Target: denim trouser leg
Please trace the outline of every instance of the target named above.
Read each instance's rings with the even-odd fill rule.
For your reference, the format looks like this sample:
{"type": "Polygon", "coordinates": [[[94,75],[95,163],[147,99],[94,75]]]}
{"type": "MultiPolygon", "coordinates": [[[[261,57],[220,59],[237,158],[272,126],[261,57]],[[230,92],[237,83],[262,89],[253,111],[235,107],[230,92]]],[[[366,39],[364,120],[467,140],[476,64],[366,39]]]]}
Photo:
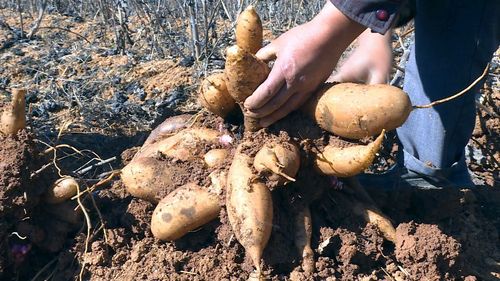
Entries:
{"type": "MultiPolygon", "coordinates": [[[[442,0],[444,1],[417,1],[417,13],[415,19],[415,40],[409,60],[406,67],[404,89],[410,96],[413,105],[422,105],[454,94],[465,88],[480,75],[491,58],[499,43],[499,12],[500,1],[442,0]]],[[[403,156],[404,166],[409,170],[438,179],[446,179],[456,184],[471,184],[470,178],[465,162],[464,149],[471,136],[476,117],[474,97],[482,83],[481,81],[473,90],[455,100],[427,109],[414,110],[404,125],[398,129],[397,133],[403,147],[403,156]]]]}

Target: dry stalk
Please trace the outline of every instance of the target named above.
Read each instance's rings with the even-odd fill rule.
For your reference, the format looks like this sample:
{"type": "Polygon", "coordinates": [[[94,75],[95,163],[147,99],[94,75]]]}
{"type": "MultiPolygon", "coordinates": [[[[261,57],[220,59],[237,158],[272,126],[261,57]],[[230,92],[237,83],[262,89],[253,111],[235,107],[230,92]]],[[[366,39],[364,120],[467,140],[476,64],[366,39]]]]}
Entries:
{"type": "Polygon", "coordinates": [[[32,38],[38,30],[39,28],[44,15],[47,4],[46,0],[44,0],[39,3],[38,16],[32,28],[29,32],[27,36],[27,37],[30,41],[32,38]]]}
{"type": "Polygon", "coordinates": [[[39,29],[54,29],[64,31],[72,34],[85,41],[89,44],[93,44],[87,38],[82,35],[78,33],[65,28],[54,26],[43,26],[38,28],[39,29]]]}

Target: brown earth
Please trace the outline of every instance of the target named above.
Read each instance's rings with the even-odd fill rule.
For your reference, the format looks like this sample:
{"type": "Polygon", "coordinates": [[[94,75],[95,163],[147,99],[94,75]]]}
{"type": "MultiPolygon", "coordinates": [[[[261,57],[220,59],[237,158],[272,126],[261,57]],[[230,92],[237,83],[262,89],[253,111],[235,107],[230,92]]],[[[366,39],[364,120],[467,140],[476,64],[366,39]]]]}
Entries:
{"type": "MultiPolygon", "coordinates": [[[[180,65],[178,60],[145,60],[139,48],[148,44],[138,41],[138,49],[126,55],[117,55],[91,48],[81,37],[47,28],[40,31],[39,38],[28,43],[17,43],[1,52],[0,78],[0,102],[5,99],[3,92],[13,85],[25,85],[29,91],[29,119],[36,133],[21,132],[16,138],[0,138],[0,279],[7,280],[74,280],[246,280],[253,267],[243,248],[235,239],[224,207],[218,219],[190,233],[176,242],[162,242],[153,238],[150,229],[150,218],[156,205],[130,196],[120,180],[98,184],[114,170],[122,167],[130,161],[152,127],[175,112],[199,110],[199,106],[188,101],[195,100],[196,81],[193,69],[180,65]],[[34,139],[57,143],[68,142],[82,150],[89,149],[102,156],[119,158],[113,165],[96,167],[81,176],[84,192],[79,201],[49,206],[37,198],[57,176],[57,171],[50,167],[34,177],[30,175],[54,159],[39,159],[36,151],[47,148],[33,143],[34,139]],[[158,104],[176,95],[187,96],[188,102],[173,105],[174,110],[164,110],[158,104]],[[77,51],[71,44],[78,44],[77,51]]],[[[274,207],[273,230],[263,258],[265,271],[271,280],[496,280],[500,277],[500,218],[499,164],[500,160],[500,123],[499,119],[500,93],[492,77],[498,77],[498,68],[493,68],[483,88],[474,135],[467,149],[469,166],[479,187],[472,190],[406,190],[388,191],[371,187],[367,189],[377,206],[397,224],[397,244],[385,241],[379,230],[353,212],[353,204],[359,199],[346,184],[334,178],[318,176],[311,166],[310,153],[332,142],[340,146],[352,145],[344,140],[327,135],[300,114],[292,114],[288,120],[255,135],[243,135],[237,116],[227,124],[204,113],[196,115],[196,125],[228,131],[235,141],[233,148],[243,138],[260,143],[269,137],[290,138],[301,146],[302,166],[296,182],[272,191],[274,207]],[[313,223],[312,245],[316,271],[310,276],[301,267],[301,256],[294,244],[295,225],[293,219],[306,206],[310,206],[313,223]]],[[[78,23],[70,17],[50,15],[42,22],[42,26],[58,26],[71,29],[97,45],[106,45],[113,35],[93,22],[78,23]]],[[[201,163],[175,163],[190,172],[174,177],[179,184],[194,180],[203,185],[209,183],[201,163]]],[[[389,134],[378,160],[369,170],[380,171],[392,164],[397,146],[392,144],[393,137],[389,134]]],[[[89,158],[75,158],[66,150],[56,161],[67,173],[77,171],[89,158]]],[[[12,34],[0,28],[0,45],[11,39],[12,34]]],[[[6,19],[11,26],[16,26],[16,16],[6,19]]],[[[171,159],[159,159],[163,165],[172,165],[171,159]]]]}

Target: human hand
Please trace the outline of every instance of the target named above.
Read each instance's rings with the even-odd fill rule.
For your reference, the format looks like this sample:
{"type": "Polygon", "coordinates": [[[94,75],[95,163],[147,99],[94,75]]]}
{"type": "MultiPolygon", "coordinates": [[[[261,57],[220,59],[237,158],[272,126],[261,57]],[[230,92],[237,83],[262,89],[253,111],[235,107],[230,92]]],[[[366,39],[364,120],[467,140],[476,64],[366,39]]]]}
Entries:
{"type": "Polygon", "coordinates": [[[377,33],[373,33],[369,30],[367,30],[358,37],[358,45],[354,51],[343,64],[331,80],[338,82],[354,82],[372,84],[380,84],[387,83],[391,68],[392,58],[392,49],[390,44],[391,32],[387,32],[384,36],[377,33]]]}
{"type": "Polygon", "coordinates": [[[364,27],[346,17],[329,2],[328,2],[323,9],[312,21],[292,29],[285,33],[265,47],[258,51],[256,56],[265,61],[276,60],[268,77],[245,102],[246,115],[260,119],[260,125],[266,127],[285,116],[303,104],[312,92],[329,77],[342,53],[352,40],[363,31],[364,27]]]}

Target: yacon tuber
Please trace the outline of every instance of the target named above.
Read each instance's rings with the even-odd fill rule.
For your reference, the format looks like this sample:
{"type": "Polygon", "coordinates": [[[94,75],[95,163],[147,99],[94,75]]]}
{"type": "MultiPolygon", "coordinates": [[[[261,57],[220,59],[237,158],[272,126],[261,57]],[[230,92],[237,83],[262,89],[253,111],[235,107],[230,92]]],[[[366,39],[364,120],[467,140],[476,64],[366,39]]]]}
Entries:
{"type": "Polygon", "coordinates": [[[218,216],[221,208],[218,200],[218,196],[210,192],[195,184],[186,184],[172,192],[159,202],[153,213],[151,223],[151,230],[154,236],[161,240],[172,241],[180,238],[189,232],[209,222],[218,216]]]}
{"type": "MultiPolygon", "coordinates": [[[[242,105],[246,98],[250,96],[253,92],[267,77],[270,71],[268,65],[254,56],[254,55],[236,45],[227,49],[227,57],[225,67],[225,71],[227,79],[227,87],[229,94],[233,97],[235,101],[239,103],[244,113],[245,111],[242,105]]],[[[245,130],[254,131],[260,128],[256,119],[245,115],[244,119],[245,125],[245,130]]]]}
{"type": "Polygon", "coordinates": [[[257,171],[265,176],[270,181],[275,182],[279,185],[282,185],[291,181],[294,182],[294,178],[298,171],[300,166],[300,154],[297,146],[288,142],[280,143],[272,142],[274,143],[265,144],[256,155],[254,159],[254,166],[257,171]]]}
{"type": "Polygon", "coordinates": [[[260,18],[251,4],[239,15],[236,26],[235,34],[236,40],[236,44],[240,47],[244,49],[253,54],[254,54],[262,47],[263,35],[262,23],[260,18]]]}
{"type": "Polygon", "coordinates": [[[231,97],[228,91],[226,84],[226,78],[224,73],[215,73],[205,78],[202,82],[200,88],[199,102],[208,110],[213,113],[223,118],[224,118],[236,108],[236,104],[235,100],[231,97]]]}
{"type": "Polygon", "coordinates": [[[371,143],[367,145],[360,145],[344,148],[333,146],[326,146],[323,151],[316,154],[315,164],[317,169],[321,174],[325,175],[341,177],[349,177],[360,173],[370,166],[381,146],[384,136],[385,131],[383,129],[379,136],[371,143]]]}
{"type": "Polygon", "coordinates": [[[25,107],[26,103],[25,99],[26,91],[25,89],[12,89],[12,100],[10,104],[6,106],[3,113],[0,118],[0,133],[7,135],[15,135],[20,130],[26,128],[26,120],[25,107]]]}
{"type": "Polygon", "coordinates": [[[226,203],[228,218],[237,239],[241,243],[252,260],[256,269],[256,275],[261,275],[261,267],[260,262],[263,251],[267,244],[271,233],[272,227],[273,210],[271,192],[263,182],[251,171],[252,159],[242,151],[246,144],[244,143],[239,145],[228,173],[226,203]]]}
{"type": "Polygon", "coordinates": [[[61,203],[71,198],[77,194],[79,190],[79,185],[77,181],[72,177],[66,176],[68,177],[63,177],[57,180],[46,192],[44,196],[44,201],[51,204],[56,204],[61,203]]]}
{"type": "Polygon", "coordinates": [[[369,136],[378,135],[384,129],[388,131],[392,130],[402,125],[406,120],[412,110],[412,106],[408,95],[397,87],[382,84],[376,85],[367,85],[351,83],[342,83],[334,85],[325,84],[321,90],[309,101],[305,107],[307,111],[322,129],[335,134],[339,136],[351,139],[360,139],[369,136]]]}

